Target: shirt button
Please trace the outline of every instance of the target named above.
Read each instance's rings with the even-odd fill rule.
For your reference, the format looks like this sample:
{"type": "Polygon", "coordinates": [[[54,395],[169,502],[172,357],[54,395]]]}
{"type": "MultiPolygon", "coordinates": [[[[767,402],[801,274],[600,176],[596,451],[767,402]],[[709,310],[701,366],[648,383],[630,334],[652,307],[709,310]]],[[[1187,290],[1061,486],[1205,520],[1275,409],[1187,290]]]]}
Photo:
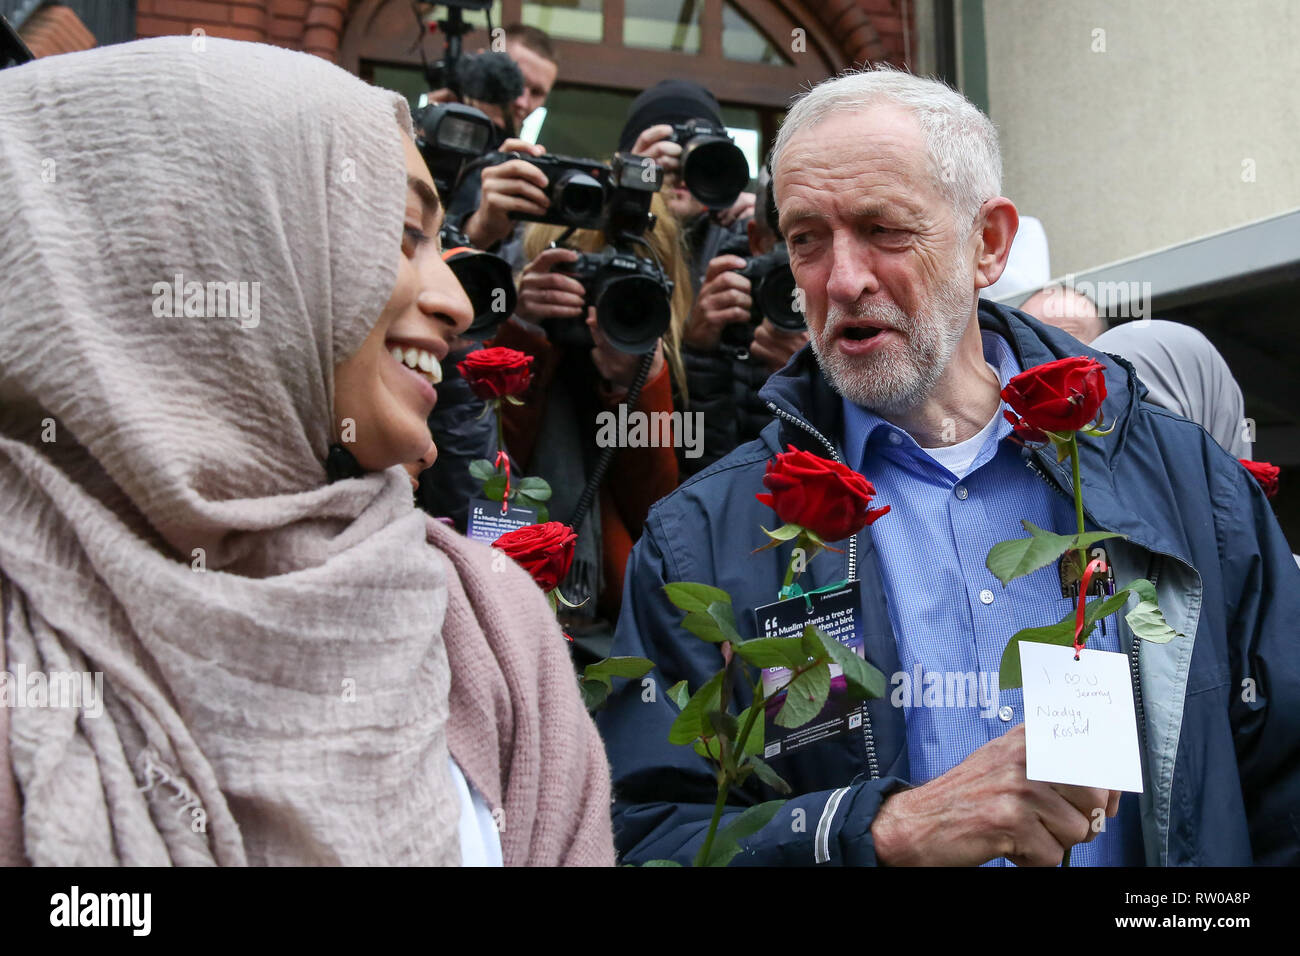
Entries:
{"type": "Polygon", "coordinates": [[[1014,715],[1013,708],[1007,705],[1003,705],[998,711],[998,715],[1001,721],[1005,722],[1009,722],[1014,715]]]}
{"type": "Polygon", "coordinates": [[[969,493],[965,485],[957,484],[954,489],[954,493],[959,500],[966,500],[969,493]]]}
{"type": "Polygon", "coordinates": [[[983,604],[988,605],[992,603],[994,599],[994,595],[992,591],[988,589],[983,589],[979,594],[979,599],[983,604]]]}
{"type": "Polygon", "coordinates": [[[889,436],[889,440],[892,444],[897,445],[901,444],[902,440],[900,436],[895,432],[890,431],[889,436]]]}

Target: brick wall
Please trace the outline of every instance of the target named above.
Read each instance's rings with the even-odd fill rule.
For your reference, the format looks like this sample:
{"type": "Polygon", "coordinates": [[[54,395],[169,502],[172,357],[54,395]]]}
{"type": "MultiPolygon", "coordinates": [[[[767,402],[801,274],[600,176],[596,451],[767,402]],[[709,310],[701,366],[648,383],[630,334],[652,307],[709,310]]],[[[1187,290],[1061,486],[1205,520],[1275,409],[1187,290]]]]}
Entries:
{"type": "Polygon", "coordinates": [[[346,14],[347,0],[137,0],[137,32],[140,37],[187,33],[201,27],[208,35],[255,42],[266,42],[319,55],[336,62],[346,14]]]}

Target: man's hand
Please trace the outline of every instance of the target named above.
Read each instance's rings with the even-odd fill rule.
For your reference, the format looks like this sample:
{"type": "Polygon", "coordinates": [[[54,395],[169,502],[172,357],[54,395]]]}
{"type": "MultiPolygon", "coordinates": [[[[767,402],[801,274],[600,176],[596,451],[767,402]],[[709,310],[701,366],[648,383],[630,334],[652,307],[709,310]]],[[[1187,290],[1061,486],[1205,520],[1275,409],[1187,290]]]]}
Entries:
{"type": "Polygon", "coordinates": [[[808,340],[808,333],[804,331],[796,332],[779,329],[770,320],[765,318],[756,329],[749,351],[752,358],[764,363],[771,372],[779,371],[789,360],[808,340]]]}
{"type": "Polygon", "coordinates": [[[667,124],[658,124],[641,131],[632,149],[634,155],[650,157],[661,167],[665,176],[676,173],[679,169],[682,146],[672,141],[672,127],[667,124]]]}
{"type": "Polygon", "coordinates": [[[1120,792],[1031,781],[1026,778],[1024,729],[1023,724],[979,748],[949,772],[916,789],[897,793],[885,800],[875,818],[871,830],[878,860],[884,865],[972,866],[1003,856],[1019,866],[1055,866],[1061,862],[1066,849],[1078,843],[1091,841],[1097,834],[1092,825],[1097,808],[1112,818],[1118,813],[1120,792]]]}
{"type": "Polygon", "coordinates": [[[582,316],[585,306],[585,289],[579,281],[571,276],[551,271],[557,264],[576,261],[579,253],[567,248],[545,249],[525,267],[520,276],[515,315],[536,323],[547,318],[574,318],[582,316]]]}
{"type": "MultiPolygon", "coordinates": [[[[522,159],[512,159],[500,164],[483,168],[481,172],[482,191],[479,206],[466,222],[465,233],[477,248],[484,249],[509,236],[515,225],[511,214],[543,215],[550,203],[546,195],[547,178],[543,172],[522,159]]],[[[516,139],[506,139],[500,148],[500,152],[519,152],[537,156],[545,152],[544,147],[516,139]]]]}
{"type": "Polygon", "coordinates": [[[713,258],[708,265],[705,278],[691,312],[684,337],[686,343],[699,350],[708,351],[717,348],[723,328],[728,324],[749,321],[752,303],[750,280],[734,271],[745,267],[746,261],[739,256],[726,255],[713,258]]]}
{"type": "MultiPolygon", "coordinates": [[[[614,391],[629,390],[643,356],[625,353],[613,347],[598,326],[595,307],[588,309],[586,323],[591,332],[595,345],[592,351],[592,358],[598,372],[614,391]]],[[[650,382],[661,373],[664,363],[662,340],[655,343],[654,360],[645,381],[650,382]]]]}

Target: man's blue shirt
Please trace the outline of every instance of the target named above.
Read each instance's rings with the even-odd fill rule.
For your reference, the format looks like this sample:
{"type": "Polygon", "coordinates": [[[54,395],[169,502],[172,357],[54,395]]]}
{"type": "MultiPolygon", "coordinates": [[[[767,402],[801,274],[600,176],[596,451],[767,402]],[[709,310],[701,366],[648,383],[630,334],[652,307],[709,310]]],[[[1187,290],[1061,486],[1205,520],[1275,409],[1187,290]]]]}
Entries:
{"type": "MultiPolygon", "coordinates": [[[[994,424],[964,477],[958,477],[928,454],[907,432],[844,399],[845,460],[876,486],[875,506],[890,505],[892,511],[869,529],[878,554],[902,670],[891,679],[890,697],[906,714],[908,756],[914,784],[923,784],[950,770],[977,749],[1024,721],[1021,689],[998,692],[998,671],[1007,640],[1020,629],[1057,623],[1074,605],[1062,596],[1056,563],[1004,585],[984,566],[989,549],[1000,541],[1027,536],[1020,519],[1065,535],[1077,530],[1073,503],[1029,468],[1008,436],[1012,429],[998,408],[994,424]]],[[[1085,866],[1143,865],[1137,794],[1123,795],[1120,812],[1093,841],[1074,847],[1070,864],[1085,866]]],[[[983,331],[984,359],[997,370],[1002,387],[1021,370],[1011,349],[1000,335],[983,331]]],[[[1090,648],[1121,651],[1113,616],[1087,640],[1090,648]]],[[[1010,865],[1003,858],[988,865],[1010,865]]]]}

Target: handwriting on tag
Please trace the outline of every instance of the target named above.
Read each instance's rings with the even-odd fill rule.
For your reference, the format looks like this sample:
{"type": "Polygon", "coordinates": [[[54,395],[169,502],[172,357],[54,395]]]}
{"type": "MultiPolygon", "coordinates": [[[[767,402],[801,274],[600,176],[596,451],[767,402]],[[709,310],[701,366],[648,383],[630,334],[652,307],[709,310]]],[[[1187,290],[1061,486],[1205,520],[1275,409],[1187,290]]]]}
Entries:
{"type": "Polygon", "coordinates": [[[471,499],[469,506],[466,535],[469,539],[490,544],[506,533],[536,523],[537,512],[532,509],[510,506],[505,514],[501,514],[501,502],[482,499],[471,499]]]}
{"type": "Polygon", "coordinates": [[[1034,780],[1130,792],[1142,792],[1141,764],[1129,666],[1125,654],[1083,648],[1076,662],[1074,648],[1026,641],[1018,643],[1021,658],[1025,720],[1027,777],[1034,780]]]}

